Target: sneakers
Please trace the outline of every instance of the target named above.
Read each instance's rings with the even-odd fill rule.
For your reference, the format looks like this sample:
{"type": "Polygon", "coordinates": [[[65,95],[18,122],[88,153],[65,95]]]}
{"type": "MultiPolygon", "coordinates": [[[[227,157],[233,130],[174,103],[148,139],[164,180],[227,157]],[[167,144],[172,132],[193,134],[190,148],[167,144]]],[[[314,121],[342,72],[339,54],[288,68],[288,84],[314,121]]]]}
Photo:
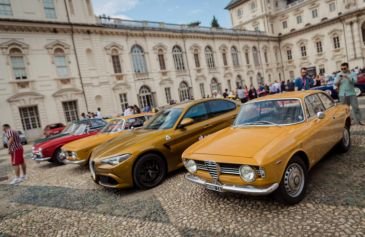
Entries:
{"type": "Polygon", "coordinates": [[[364,124],[361,120],[359,123],[359,125],[364,126],[365,126],[365,122],[364,124]]]}
{"type": "Polygon", "coordinates": [[[15,178],[8,184],[13,185],[14,185],[18,184],[23,181],[21,178],[17,177],[15,178]]]}
{"type": "Polygon", "coordinates": [[[27,175],[24,175],[19,178],[23,181],[24,181],[28,179],[27,175]]]}

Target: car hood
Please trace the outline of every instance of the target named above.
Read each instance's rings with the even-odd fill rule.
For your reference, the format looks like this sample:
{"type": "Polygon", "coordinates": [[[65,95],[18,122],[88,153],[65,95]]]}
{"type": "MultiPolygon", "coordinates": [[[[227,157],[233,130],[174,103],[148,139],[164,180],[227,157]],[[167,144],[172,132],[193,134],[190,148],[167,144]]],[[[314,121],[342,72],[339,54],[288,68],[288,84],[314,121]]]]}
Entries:
{"type": "Polygon", "coordinates": [[[224,129],[219,132],[205,138],[199,142],[195,144],[185,151],[185,154],[198,154],[213,155],[230,156],[239,157],[252,158],[258,153],[266,146],[273,142],[281,135],[288,132],[288,128],[276,126],[274,127],[252,127],[234,128],[232,127],[224,129]]]}
{"type": "Polygon", "coordinates": [[[61,133],[47,137],[38,139],[34,141],[34,145],[35,145],[49,141],[55,139],[62,137],[67,136],[70,134],[68,133],[61,133]]]}
{"type": "Polygon", "coordinates": [[[121,135],[120,135],[109,141],[95,148],[95,150],[93,151],[91,159],[96,160],[116,155],[120,155],[120,154],[133,152],[133,150],[138,149],[137,146],[140,148],[147,147],[154,142],[156,138],[163,136],[167,132],[164,130],[154,130],[138,129],[131,131],[127,131],[121,135]]]}
{"type": "Polygon", "coordinates": [[[42,150],[46,150],[45,149],[58,146],[81,138],[91,136],[96,134],[90,133],[89,134],[73,135],[68,135],[64,136],[54,139],[38,144],[35,146],[35,150],[37,150],[40,148],[42,148],[42,150]]]}
{"type": "Polygon", "coordinates": [[[94,136],[87,137],[68,143],[62,147],[63,150],[70,151],[78,151],[87,149],[92,148],[110,140],[116,137],[117,136],[121,135],[121,132],[117,133],[104,133],[98,134],[94,136]]]}

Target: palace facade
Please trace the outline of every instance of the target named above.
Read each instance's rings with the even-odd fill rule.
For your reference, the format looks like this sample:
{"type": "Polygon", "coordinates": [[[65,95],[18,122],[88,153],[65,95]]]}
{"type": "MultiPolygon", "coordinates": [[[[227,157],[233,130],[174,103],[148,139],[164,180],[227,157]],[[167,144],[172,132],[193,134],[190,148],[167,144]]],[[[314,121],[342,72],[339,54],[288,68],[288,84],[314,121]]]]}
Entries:
{"type": "Polygon", "coordinates": [[[231,1],[227,7],[232,17],[233,29],[213,28],[170,24],[158,22],[130,21],[105,17],[95,17],[91,0],[0,0],[0,107],[3,112],[0,118],[1,123],[8,123],[18,130],[24,130],[30,139],[40,136],[42,128],[49,123],[60,122],[68,122],[79,118],[81,112],[94,111],[100,106],[103,115],[119,115],[128,105],[151,106],[161,106],[169,104],[171,100],[182,101],[192,98],[206,97],[216,91],[221,92],[225,89],[234,90],[237,86],[272,82],[293,79],[301,66],[316,66],[319,72],[330,72],[337,69],[338,64],[345,60],[356,66],[364,65],[365,50],[363,40],[364,11],[365,3],[361,1],[352,1],[347,8],[336,2],[336,14],[326,14],[322,9],[332,1],[295,1],[291,3],[269,0],[231,1]],[[309,12],[317,7],[318,18],[307,23],[309,12]],[[302,23],[295,25],[295,17],[302,14],[302,23]],[[286,29],[280,29],[286,19],[286,29]]]}

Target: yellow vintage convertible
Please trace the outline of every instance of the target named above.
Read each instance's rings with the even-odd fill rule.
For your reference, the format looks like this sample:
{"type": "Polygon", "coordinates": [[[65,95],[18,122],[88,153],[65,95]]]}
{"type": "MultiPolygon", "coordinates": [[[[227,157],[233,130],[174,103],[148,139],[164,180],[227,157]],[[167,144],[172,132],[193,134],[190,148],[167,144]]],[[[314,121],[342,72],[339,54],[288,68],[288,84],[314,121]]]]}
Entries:
{"type": "Polygon", "coordinates": [[[103,186],[114,188],[122,188],[134,186],[143,189],[148,189],[156,186],[163,181],[167,173],[177,169],[183,167],[181,155],[185,149],[204,136],[218,131],[232,124],[239,110],[239,105],[232,101],[223,99],[203,99],[184,103],[172,106],[161,111],[142,128],[137,130],[129,131],[98,147],[94,150],[90,159],[89,165],[92,176],[95,182],[103,186]]]}
{"type": "Polygon", "coordinates": [[[191,146],[184,152],[182,156],[185,167],[190,172],[184,177],[189,181],[203,186],[211,190],[221,192],[236,192],[251,195],[265,195],[273,193],[284,202],[288,204],[294,204],[299,202],[304,198],[307,184],[307,172],[335,146],[342,152],[347,152],[351,146],[350,133],[350,111],[348,106],[335,103],[326,93],[317,91],[304,91],[272,95],[260,98],[243,105],[233,125],[205,138],[191,146]]]}
{"type": "Polygon", "coordinates": [[[92,150],[99,145],[104,143],[120,135],[124,131],[134,128],[142,127],[145,121],[146,121],[155,115],[154,113],[142,113],[126,116],[121,116],[116,118],[110,119],[107,125],[101,130],[99,134],[81,139],[67,144],[62,147],[62,152],[61,154],[64,159],[64,163],[69,164],[73,164],[84,165],[88,163],[92,150]]]}

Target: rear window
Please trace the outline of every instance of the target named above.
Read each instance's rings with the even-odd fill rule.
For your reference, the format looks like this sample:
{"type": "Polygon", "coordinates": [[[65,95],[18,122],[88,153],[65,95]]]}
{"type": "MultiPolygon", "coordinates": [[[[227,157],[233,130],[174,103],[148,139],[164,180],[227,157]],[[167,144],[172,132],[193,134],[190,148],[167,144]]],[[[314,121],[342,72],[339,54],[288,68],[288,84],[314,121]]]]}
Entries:
{"type": "Polygon", "coordinates": [[[236,109],[236,104],[233,102],[221,100],[215,100],[211,101],[208,101],[207,103],[209,115],[209,117],[213,117],[218,116],[220,115],[236,109]]]}

